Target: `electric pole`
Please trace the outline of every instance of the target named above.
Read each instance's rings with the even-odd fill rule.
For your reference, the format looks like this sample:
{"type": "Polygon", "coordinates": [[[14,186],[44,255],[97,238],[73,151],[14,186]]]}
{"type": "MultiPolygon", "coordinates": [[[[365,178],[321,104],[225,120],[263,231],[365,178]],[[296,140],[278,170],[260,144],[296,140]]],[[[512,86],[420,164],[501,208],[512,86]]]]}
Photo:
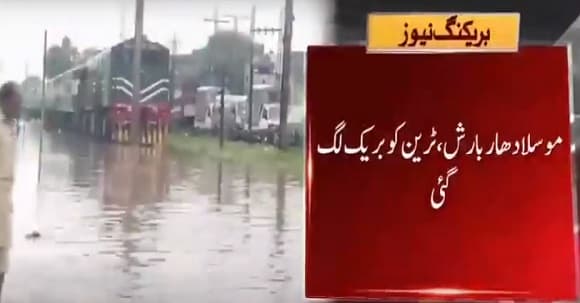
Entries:
{"type": "Polygon", "coordinates": [[[250,23],[250,41],[251,39],[249,54],[250,54],[249,63],[249,80],[248,103],[248,130],[251,136],[253,121],[253,93],[254,71],[254,53],[255,49],[254,45],[255,27],[256,7],[257,6],[253,5],[251,10],[250,23]]]}
{"type": "Polygon", "coordinates": [[[221,80],[220,103],[220,108],[219,112],[220,116],[219,141],[219,145],[221,151],[222,150],[224,145],[225,129],[225,116],[224,118],[225,112],[225,100],[226,78],[226,74],[225,70],[226,68],[225,63],[221,68],[221,80]]]}
{"type": "Polygon", "coordinates": [[[141,90],[140,86],[141,60],[143,37],[143,26],[144,4],[144,0],[136,0],[135,30],[134,42],[133,65],[133,103],[132,114],[131,141],[135,144],[140,144],[140,116],[141,112],[140,107],[141,90]]]}
{"type": "MultiPolygon", "coordinates": [[[[252,39],[252,50],[250,54],[250,63],[251,69],[250,74],[249,85],[250,89],[248,98],[249,100],[249,108],[252,109],[253,105],[253,92],[254,72],[253,59],[254,55],[254,51],[253,42],[255,33],[262,34],[276,34],[281,32],[282,30],[281,28],[267,27],[255,28],[255,6],[252,11],[253,15],[252,19],[253,25],[250,31],[252,39]]],[[[249,112],[249,131],[251,132],[252,127],[251,122],[252,124],[253,114],[251,109],[249,112]]]]}
{"type": "Polygon", "coordinates": [[[285,4],[283,42],[283,56],[281,82],[280,118],[279,133],[279,148],[285,150],[286,146],[287,119],[290,94],[289,90],[290,86],[291,49],[292,35],[292,28],[294,16],[293,13],[293,0],[286,0],[285,4]]]}
{"type": "Polygon", "coordinates": [[[238,32],[238,23],[239,17],[235,15],[226,15],[223,17],[231,18],[233,22],[233,28],[234,32],[238,32]]]}
{"type": "Polygon", "coordinates": [[[205,18],[204,21],[213,23],[214,27],[214,34],[218,32],[219,30],[219,24],[224,23],[229,23],[229,20],[219,18],[219,12],[217,8],[218,7],[214,8],[213,17],[211,18],[205,18]]]}
{"type": "Polygon", "coordinates": [[[175,32],[172,40],[171,43],[172,44],[170,65],[171,84],[170,99],[170,100],[173,105],[174,100],[175,86],[175,57],[177,53],[178,49],[178,41],[175,32]]]}
{"type": "Polygon", "coordinates": [[[238,28],[239,20],[246,20],[249,18],[246,16],[228,15],[225,15],[224,17],[229,18],[231,18],[233,22],[233,29],[235,33],[239,32],[239,26],[238,28]]]}
{"type": "Polygon", "coordinates": [[[42,136],[44,128],[45,120],[45,110],[46,102],[45,104],[46,94],[46,81],[47,73],[46,69],[47,63],[47,30],[45,30],[44,33],[44,38],[43,61],[43,73],[42,77],[41,98],[41,125],[40,140],[39,149],[40,147],[39,156],[42,152],[42,136]]]}
{"type": "MultiPolygon", "coordinates": [[[[171,81],[170,102],[173,109],[173,107],[175,103],[175,93],[176,87],[175,83],[176,79],[176,74],[175,59],[178,51],[178,47],[179,43],[176,35],[174,32],[174,36],[171,45],[172,43],[171,59],[170,64],[171,62],[171,67],[170,71],[171,81]]],[[[183,102],[181,105],[181,111],[182,117],[185,117],[185,108],[183,102]]]]}
{"type": "Polygon", "coordinates": [[[125,1],[121,1],[121,6],[120,25],[120,41],[124,41],[125,39],[125,33],[126,19],[125,21],[126,15],[126,5],[125,1]]]}
{"type": "MultiPolygon", "coordinates": [[[[219,30],[219,24],[222,23],[229,23],[229,20],[225,19],[220,19],[219,16],[218,8],[216,7],[214,8],[213,17],[211,18],[204,18],[204,21],[213,23],[214,27],[214,30],[213,35],[215,35],[219,30]]],[[[216,85],[216,77],[215,73],[216,67],[212,65],[211,68],[212,72],[211,77],[212,75],[212,81],[213,85],[216,85]]],[[[210,57],[214,56],[212,55],[214,54],[210,53],[210,57]]],[[[214,61],[210,59],[210,63],[214,61]]]]}
{"type": "Polygon", "coordinates": [[[173,38],[171,42],[172,48],[172,53],[175,54],[177,53],[178,49],[179,42],[175,33],[174,32],[173,38]]]}
{"type": "Polygon", "coordinates": [[[47,63],[47,30],[45,30],[44,33],[43,63],[42,85],[41,90],[41,114],[39,136],[38,164],[37,173],[37,180],[35,214],[35,223],[36,225],[30,233],[25,236],[30,239],[40,237],[39,228],[39,204],[41,193],[41,187],[43,145],[43,141],[45,122],[45,110],[46,88],[46,81],[47,73],[46,69],[47,63]]]}

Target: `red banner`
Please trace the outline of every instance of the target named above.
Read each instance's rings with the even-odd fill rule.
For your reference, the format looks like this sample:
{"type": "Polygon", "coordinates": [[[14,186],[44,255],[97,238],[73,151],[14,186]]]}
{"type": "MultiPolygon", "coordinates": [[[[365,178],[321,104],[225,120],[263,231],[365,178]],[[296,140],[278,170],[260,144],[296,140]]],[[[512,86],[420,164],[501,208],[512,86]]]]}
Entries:
{"type": "Polygon", "coordinates": [[[331,298],[422,299],[426,298],[575,300],[577,287],[571,153],[569,66],[567,47],[542,47],[524,48],[513,54],[458,54],[370,55],[361,47],[313,47],[308,50],[307,93],[307,126],[306,295],[311,298],[331,298]]]}

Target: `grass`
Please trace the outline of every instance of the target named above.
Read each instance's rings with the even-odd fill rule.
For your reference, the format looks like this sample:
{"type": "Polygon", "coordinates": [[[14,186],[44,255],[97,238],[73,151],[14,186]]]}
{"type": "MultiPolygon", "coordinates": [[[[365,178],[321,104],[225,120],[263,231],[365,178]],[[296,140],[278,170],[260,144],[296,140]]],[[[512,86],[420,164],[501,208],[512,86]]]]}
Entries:
{"type": "Polygon", "coordinates": [[[272,146],[257,144],[250,144],[243,142],[225,141],[223,150],[220,150],[218,138],[200,135],[192,136],[187,136],[183,134],[171,134],[168,141],[169,149],[174,153],[183,156],[207,157],[212,159],[270,169],[282,169],[298,177],[302,176],[304,165],[303,149],[299,148],[288,148],[287,150],[281,151],[272,146]]]}

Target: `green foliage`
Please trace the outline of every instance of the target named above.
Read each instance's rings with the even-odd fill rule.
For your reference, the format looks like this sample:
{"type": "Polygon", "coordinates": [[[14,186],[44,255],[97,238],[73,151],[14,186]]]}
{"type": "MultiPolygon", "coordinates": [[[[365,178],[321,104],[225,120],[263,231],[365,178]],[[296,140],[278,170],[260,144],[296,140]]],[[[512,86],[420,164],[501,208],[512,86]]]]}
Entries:
{"type": "Polygon", "coordinates": [[[46,59],[47,77],[51,78],[73,67],[77,60],[79,55],[78,51],[72,44],[69,38],[65,37],[62,41],[61,45],[53,45],[47,50],[46,59]]]}
{"type": "Polygon", "coordinates": [[[81,64],[86,62],[89,59],[99,54],[100,50],[95,48],[88,48],[84,50],[80,53],[80,54],[77,61],[78,61],[77,64],[81,64]]]}
{"type": "MultiPolygon", "coordinates": [[[[246,71],[249,64],[252,41],[249,35],[233,31],[220,31],[210,37],[204,51],[207,64],[204,70],[212,72],[215,79],[221,79],[221,75],[225,74],[227,81],[227,88],[234,94],[243,94],[246,71]]],[[[257,56],[263,53],[263,47],[254,43],[255,55],[257,56]]]]}
{"type": "Polygon", "coordinates": [[[22,89],[33,88],[37,88],[41,87],[42,81],[40,77],[36,76],[28,76],[28,77],[24,79],[21,85],[22,89]]]}
{"type": "Polygon", "coordinates": [[[303,149],[299,148],[291,148],[287,150],[281,151],[271,146],[259,144],[250,144],[243,142],[238,142],[226,141],[222,151],[219,147],[219,141],[216,137],[202,136],[189,136],[177,134],[172,134],[169,138],[168,144],[170,149],[174,154],[186,157],[194,157],[198,158],[205,157],[211,158],[218,160],[251,166],[268,170],[283,170],[296,177],[302,177],[304,165],[303,149]]]}

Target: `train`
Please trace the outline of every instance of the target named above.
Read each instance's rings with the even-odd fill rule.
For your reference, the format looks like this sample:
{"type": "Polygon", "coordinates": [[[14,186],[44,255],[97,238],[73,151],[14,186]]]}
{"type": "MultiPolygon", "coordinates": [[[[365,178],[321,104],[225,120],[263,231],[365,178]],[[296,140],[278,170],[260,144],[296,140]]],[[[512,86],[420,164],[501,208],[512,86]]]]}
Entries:
{"type": "Polygon", "coordinates": [[[135,44],[134,39],[128,39],[104,50],[80,64],[48,80],[46,89],[47,105],[54,117],[51,121],[57,121],[59,128],[68,126],[87,134],[114,142],[126,142],[129,138],[131,121],[136,107],[141,111],[138,115],[141,122],[141,143],[153,144],[167,134],[171,116],[170,93],[171,88],[170,77],[170,50],[163,45],[144,38],[142,44],[139,107],[133,104],[133,57],[135,44]]]}

